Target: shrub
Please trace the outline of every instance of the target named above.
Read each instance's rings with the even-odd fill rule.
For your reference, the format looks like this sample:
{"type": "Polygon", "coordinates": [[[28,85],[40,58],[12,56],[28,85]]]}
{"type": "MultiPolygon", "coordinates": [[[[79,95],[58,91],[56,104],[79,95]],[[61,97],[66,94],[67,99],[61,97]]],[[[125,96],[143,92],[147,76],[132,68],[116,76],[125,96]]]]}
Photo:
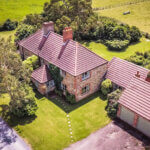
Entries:
{"type": "Polygon", "coordinates": [[[115,40],[111,41],[107,40],[105,43],[108,47],[109,49],[116,50],[120,51],[121,50],[127,47],[129,43],[129,41],[127,40],[122,41],[118,40],[115,40]]]}
{"type": "Polygon", "coordinates": [[[0,31],[10,31],[16,29],[18,25],[18,22],[16,21],[12,21],[9,19],[7,19],[4,23],[4,24],[0,26],[0,31]]]}
{"type": "Polygon", "coordinates": [[[27,58],[27,59],[23,61],[23,63],[27,69],[28,69],[32,72],[34,70],[39,67],[39,61],[37,56],[33,55],[27,58]]]}
{"type": "Polygon", "coordinates": [[[76,103],[75,97],[72,93],[71,95],[67,90],[66,93],[66,99],[69,103],[73,104],[76,103]]]}
{"type": "Polygon", "coordinates": [[[121,94],[121,91],[118,89],[112,92],[113,93],[108,94],[108,100],[106,109],[109,117],[113,118],[114,119],[116,117],[118,108],[118,101],[121,94]]]}
{"type": "Polygon", "coordinates": [[[23,24],[20,24],[22,25],[18,25],[20,26],[18,27],[16,32],[15,35],[15,42],[19,41],[25,38],[34,33],[37,29],[37,27],[35,26],[23,24]]]}
{"type": "Polygon", "coordinates": [[[109,93],[111,92],[112,88],[112,84],[111,80],[107,79],[103,81],[101,85],[101,91],[104,96],[105,96],[109,93]]]}
{"type": "Polygon", "coordinates": [[[142,36],[141,32],[140,31],[137,27],[133,26],[130,28],[130,29],[129,33],[131,38],[130,43],[137,42],[139,41],[142,36]]]}

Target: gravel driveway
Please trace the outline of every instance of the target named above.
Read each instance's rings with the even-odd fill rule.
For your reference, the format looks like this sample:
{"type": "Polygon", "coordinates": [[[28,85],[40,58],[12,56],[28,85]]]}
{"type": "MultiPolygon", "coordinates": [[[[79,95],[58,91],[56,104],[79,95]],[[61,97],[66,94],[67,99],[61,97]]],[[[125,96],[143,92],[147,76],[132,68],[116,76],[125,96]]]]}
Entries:
{"type": "Polygon", "coordinates": [[[67,148],[64,150],[145,150],[145,147],[147,148],[146,150],[150,150],[150,139],[149,139],[129,126],[119,120],[117,120],[112,122],[106,126],[104,128],[100,129],[86,138],[71,145],[67,148]]]}
{"type": "Polygon", "coordinates": [[[0,150],[31,150],[31,148],[24,142],[22,138],[20,138],[16,132],[12,129],[0,118],[0,150]]]}

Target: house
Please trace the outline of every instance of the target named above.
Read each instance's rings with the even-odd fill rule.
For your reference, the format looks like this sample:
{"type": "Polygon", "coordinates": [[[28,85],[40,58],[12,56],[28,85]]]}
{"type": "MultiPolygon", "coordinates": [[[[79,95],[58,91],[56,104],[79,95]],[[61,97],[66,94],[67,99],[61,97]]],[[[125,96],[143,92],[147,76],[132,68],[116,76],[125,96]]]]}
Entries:
{"type": "Polygon", "coordinates": [[[129,62],[128,61],[117,58],[114,57],[109,63],[107,72],[106,77],[112,81],[115,87],[117,86],[122,88],[123,90],[122,94],[118,102],[119,102],[119,107],[117,115],[120,119],[126,122],[130,125],[134,127],[146,135],[150,137],[150,82],[150,78],[146,77],[149,72],[149,70],[129,62]]]}
{"type": "Polygon", "coordinates": [[[54,81],[51,77],[49,70],[49,64],[53,64],[60,69],[60,73],[63,78],[61,85],[62,91],[67,91],[71,94],[75,96],[76,101],[79,101],[84,98],[99,90],[100,83],[102,81],[107,69],[107,61],[101,57],[92,52],[77,42],[73,40],[73,32],[70,27],[66,27],[63,31],[63,36],[60,35],[54,32],[54,24],[55,23],[51,22],[44,23],[42,28],[35,33],[23,40],[19,42],[19,49],[22,59],[25,59],[33,54],[39,57],[40,67],[32,73],[32,81],[36,86],[40,93],[45,94],[55,89],[54,81]]]}

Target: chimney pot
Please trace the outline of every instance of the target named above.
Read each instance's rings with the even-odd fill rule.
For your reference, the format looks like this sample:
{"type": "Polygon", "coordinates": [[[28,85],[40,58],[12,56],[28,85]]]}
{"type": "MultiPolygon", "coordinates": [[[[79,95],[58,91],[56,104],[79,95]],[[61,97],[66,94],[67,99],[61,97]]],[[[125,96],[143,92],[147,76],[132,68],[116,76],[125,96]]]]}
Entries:
{"type": "Polygon", "coordinates": [[[63,42],[65,42],[71,39],[73,39],[73,32],[71,27],[65,27],[65,29],[63,31],[63,42]]]}
{"type": "Polygon", "coordinates": [[[140,78],[140,74],[138,70],[136,75],[135,73],[135,76],[139,78],[140,78]]]}
{"type": "Polygon", "coordinates": [[[55,32],[54,31],[54,24],[51,20],[50,22],[44,22],[43,25],[43,34],[46,35],[51,31],[55,32]]]}

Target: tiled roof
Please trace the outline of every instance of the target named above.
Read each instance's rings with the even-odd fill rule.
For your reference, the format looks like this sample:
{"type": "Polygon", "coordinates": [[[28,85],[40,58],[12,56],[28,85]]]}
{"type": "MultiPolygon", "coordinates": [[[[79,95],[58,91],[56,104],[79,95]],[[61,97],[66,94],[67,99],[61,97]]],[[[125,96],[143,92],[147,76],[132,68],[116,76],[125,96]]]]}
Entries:
{"type": "Polygon", "coordinates": [[[33,78],[39,82],[40,83],[46,83],[48,81],[52,80],[50,73],[46,65],[44,65],[39,68],[35,70],[34,71],[31,76],[33,78]]]}
{"type": "Polygon", "coordinates": [[[124,91],[121,96],[119,101],[118,102],[124,106],[128,108],[141,116],[149,120],[150,120],[150,82],[148,82],[143,79],[135,77],[133,77],[129,85],[124,91]]]}
{"type": "Polygon", "coordinates": [[[34,34],[24,40],[18,43],[20,45],[37,55],[41,56],[40,57],[53,64],[65,71],[75,76],[76,76],[92,69],[99,66],[104,64],[108,62],[107,61],[89,50],[78,43],[72,40],[67,41],[69,42],[63,43],[63,37],[53,32],[50,32],[49,36],[48,36],[46,41],[42,42],[42,48],[38,45],[41,43],[43,35],[43,31],[41,29],[34,34]],[[39,49],[39,46],[41,50],[37,50],[39,49]]]}
{"type": "Polygon", "coordinates": [[[137,71],[139,71],[140,77],[144,79],[147,77],[147,72],[148,74],[149,70],[142,67],[134,64],[125,60],[123,60],[115,57],[109,62],[108,66],[107,75],[106,73],[106,78],[110,79],[112,82],[122,87],[126,88],[133,76],[135,76],[136,73],[137,75],[137,71]]]}

